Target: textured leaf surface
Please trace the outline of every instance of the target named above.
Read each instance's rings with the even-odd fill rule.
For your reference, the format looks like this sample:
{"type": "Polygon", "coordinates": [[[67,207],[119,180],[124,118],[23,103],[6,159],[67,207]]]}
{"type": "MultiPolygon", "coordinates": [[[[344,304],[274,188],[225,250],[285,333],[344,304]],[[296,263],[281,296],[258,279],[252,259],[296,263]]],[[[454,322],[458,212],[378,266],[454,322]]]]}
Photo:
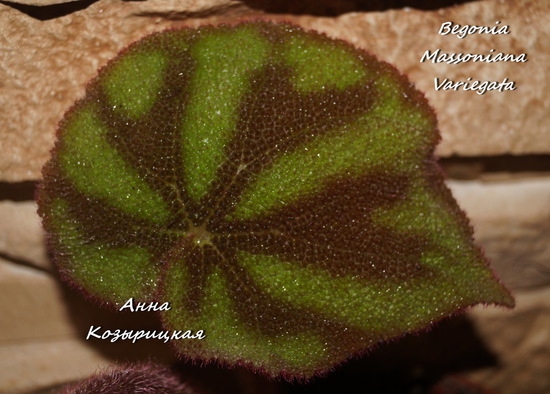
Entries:
{"type": "Polygon", "coordinates": [[[171,302],[172,308],[160,316],[168,330],[205,330],[205,340],[174,340],[174,347],[186,357],[248,365],[272,375],[305,378],[325,370],[378,342],[422,329],[442,318],[478,302],[513,305],[512,297],[494,278],[480,250],[472,243],[470,226],[443,183],[432,153],[438,138],[435,116],[422,95],[390,66],[346,44],[287,25],[252,23],[238,25],[175,31],[152,35],[133,45],[110,63],[88,87],[87,95],[66,114],[39,194],[40,209],[56,260],[64,276],[87,293],[107,304],[122,305],[130,296],[141,301],[171,302]]]}

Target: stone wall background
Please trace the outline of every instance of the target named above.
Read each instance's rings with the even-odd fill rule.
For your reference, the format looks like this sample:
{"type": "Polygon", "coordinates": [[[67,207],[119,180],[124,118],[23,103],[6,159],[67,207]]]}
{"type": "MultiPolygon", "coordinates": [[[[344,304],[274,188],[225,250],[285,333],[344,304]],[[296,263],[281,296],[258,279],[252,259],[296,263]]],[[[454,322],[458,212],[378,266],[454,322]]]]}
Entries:
{"type": "Polygon", "coordinates": [[[262,19],[290,21],[351,42],[393,64],[425,92],[438,115],[442,140],[437,151],[456,199],[472,220],[476,235],[504,283],[514,290],[518,305],[514,311],[477,307],[464,316],[441,323],[433,331],[379,347],[373,354],[347,364],[326,379],[301,389],[268,381],[244,371],[227,372],[182,365],[193,377],[218,372],[233,387],[256,387],[268,392],[320,391],[344,383],[358,390],[393,384],[390,379],[394,374],[414,385],[435,381],[453,385],[476,384],[501,393],[550,393],[550,153],[550,2],[544,0],[466,1],[451,7],[448,1],[360,1],[166,0],[131,1],[111,0],[24,0],[0,3],[0,392],[35,392],[92,374],[97,367],[121,360],[143,359],[153,355],[163,362],[174,362],[171,351],[163,346],[106,345],[82,340],[90,324],[117,327],[144,327],[144,319],[102,311],[59,282],[44,247],[43,235],[33,201],[34,189],[54,140],[56,125],[70,105],[83,94],[86,82],[119,50],[148,33],[168,28],[247,19],[262,19]],[[505,53],[528,53],[528,63],[470,63],[458,65],[419,63],[423,51],[441,48],[443,52],[485,53],[492,48],[505,53]],[[433,78],[514,80],[519,88],[513,92],[489,92],[482,96],[469,92],[434,91],[433,78]],[[477,35],[461,39],[436,34],[442,22],[493,26],[497,19],[510,26],[511,35],[477,35]],[[365,376],[365,368],[373,374],[365,376]]]}

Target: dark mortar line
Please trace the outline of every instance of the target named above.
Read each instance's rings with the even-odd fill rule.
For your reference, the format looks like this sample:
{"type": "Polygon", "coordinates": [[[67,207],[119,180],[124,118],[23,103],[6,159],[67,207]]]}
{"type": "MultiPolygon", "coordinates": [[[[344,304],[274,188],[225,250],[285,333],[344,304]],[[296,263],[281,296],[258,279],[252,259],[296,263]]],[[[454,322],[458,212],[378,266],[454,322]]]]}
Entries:
{"type": "Polygon", "coordinates": [[[30,261],[22,258],[16,257],[4,252],[0,252],[0,258],[9,262],[15,265],[21,266],[43,272],[49,275],[54,275],[54,269],[49,269],[45,267],[38,266],[34,264],[30,261]]]}
{"type": "Polygon", "coordinates": [[[84,0],[72,1],[58,4],[54,4],[41,6],[35,5],[21,4],[8,1],[0,0],[0,4],[2,4],[17,10],[25,14],[30,17],[41,21],[45,21],[58,18],[83,10],[99,0],[84,0]]]}
{"type": "Polygon", "coordinates": [[[445,157],[438,160],[440,166],[442,167],[447,179],[463,179],[473,180],[479,178],[482,174],[495,173],[543,173],[550,172],[550,154],[534,154],[520,155],[502,154],[504,155],[480,156],[473,156],[469,157],[457,156],[445,157]]]}
{"type": "MultiPolygon", "coordinates": [[[[293,0],[274,1],[270,0],[243,0],[243,3],[216,6],[204,11],[191,12],[179,11],[167,13],[157,12],[138,12],[133,16],[148,18],[160,18],[173,21],[181,21],[193,18],[206,18],[222,14],[229,10],[241,10],[246,13],[248,10],[279,14],[309,15],[318,16],[333,17],[352,12],[377,12],[408,8],[429,11],[473,2],[476,0],[397,0],[387,1],[353,0],[342,6],[334,5],[332,0],[321,0],[297,2],[293,0]]],[[[68,1],[64,3],[47,5],[36,5],[22,4],[11,1],[0,0],[0,4],[13,8],[30,17],[42,21],[51,20],[75,13],[85,9],[100,0],[88,0],[68,1]]],[[[141,3],[145,0],[122,0],[126,2],[132,2],[141,3]]]]}
{"type": "Polygon", "coordinates": [[[31,201],[35,199],[35,192],[38,181],[23,181],[19,182],[0,182],[0,201],[6,200],[15,201],[13,202],[31,201]]]}
{"type": "Polygon", "coordinates": [[[305,0],[298,2],[294,0],[281,0],[277,1],[269,0],[241,0],[245,5],[254,10],[277,14],[314,15],[312,16],[335,17],[346,13],[355,12],[381,12],[406,8],[410,8],[427,11],[432,11],[448,7],[455,6],[477,1],[475,0],[392,0],[388,1],[378,0],[350,0],[341,5],[341,2],[335,2],[332,0],[305,0]]]}

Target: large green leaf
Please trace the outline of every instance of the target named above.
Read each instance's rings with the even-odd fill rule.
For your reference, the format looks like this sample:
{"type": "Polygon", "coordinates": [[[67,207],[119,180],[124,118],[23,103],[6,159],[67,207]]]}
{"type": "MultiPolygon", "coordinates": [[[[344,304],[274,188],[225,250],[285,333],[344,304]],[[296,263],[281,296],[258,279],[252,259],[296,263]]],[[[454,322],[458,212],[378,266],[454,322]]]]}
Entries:
{"type": "Polygon", "coordinates": [[[61,122],[58,141],[44,170],[44,181],[39,194],[40,209],[55,258],[63,276],[100,301],[119,307],[132,297],[138,301],[170,302],[172,309],[160,313],[167,330],[203,330],[207,338],[173,340],[174,347],[185,357],[247,365],[275,376],[306,378],[329,368],[376,343],[426,328],[436,321],[479,302],[512,306],[514,300],[494,277],[479,248],[473,244],[471,227],[446,188],[432,153],[439,138],[434,115],[422,94],[392,67],[347,44],[285,24],[247,23],[238,25],[170,31],[152,35],[134,44],[109,64],[89,86],[85,98],[76,103],[61,122]]]}

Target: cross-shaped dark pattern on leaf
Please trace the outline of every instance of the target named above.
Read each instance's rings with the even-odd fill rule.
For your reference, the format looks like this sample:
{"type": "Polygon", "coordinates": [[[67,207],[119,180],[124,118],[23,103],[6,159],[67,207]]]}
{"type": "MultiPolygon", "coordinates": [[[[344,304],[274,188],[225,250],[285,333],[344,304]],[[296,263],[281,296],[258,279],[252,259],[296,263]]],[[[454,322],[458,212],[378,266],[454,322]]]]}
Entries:
{"type": "Polygon", "coordinates": [[[49,245],[63,277],[94,299],[118,307],[131,297],[141,301],[171,302],[171,308],[159,316],[169,330],[205,330],[204,340],[181,339],[172,341],[176,350],[186,357],[246,365],[274,376],[306,379],[381,341],[425,328],[433,322],[478,302],[512,305],[514,300],[493,276],[479,249],[473,243],[469,224],[444,185],[432,153],[438,137],[435,116],[422,95],[392,67],[347,44],[293,26],[257,22],[230,26],[175,30],[150,36],[126,49],[91,81],[86,94],[64,117],[39,193],[39,210],[49,235],[49,245]]]}

